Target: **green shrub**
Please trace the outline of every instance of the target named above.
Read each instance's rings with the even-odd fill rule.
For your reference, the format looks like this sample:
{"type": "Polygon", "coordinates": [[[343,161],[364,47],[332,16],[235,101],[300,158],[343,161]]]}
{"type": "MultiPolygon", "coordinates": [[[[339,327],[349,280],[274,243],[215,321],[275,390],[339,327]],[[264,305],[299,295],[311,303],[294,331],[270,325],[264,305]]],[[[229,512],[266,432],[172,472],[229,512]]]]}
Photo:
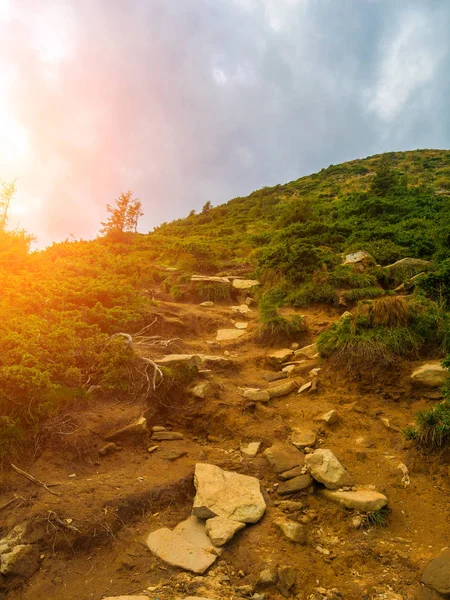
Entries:
{"type": "Polygon", "coordinates": [[[175,285],[171,287],[169,292],[170,296],[175,302],[180,300],[183,298],[184,294],[179,285],[175,285]]]}
{"type": "Polygon", "coordinates": [[[286,303],[290,304],[295,307],[304,307],[311,303],[322,303],[333,304],[337,303],[337,297],[335,288],[331,284],[327,283],[319,285],[312,282],[308,282],[300,286],[286,296],[286,303]]]}
{"type": "Polygon", "coordinates": [[[418,287],[432,299],[439,302],[444,308],[450,308],[450,258],[442,262],[436,271],[428,274],[420,279],[418,287]]]}
{"type": "Polygon", "coordinates": [[[365,299],[370,298],[375,298],[384,295],[386,292],[381,288],[372,286],[374,287],[358,288],[350,290],[344,291],[342,295],[345,300],[349,301],[353,301],[365,299]]]}
{"type": "Polygon", "coordinates": [[[450,444],[450,402],[446,400],[438,404],[427,410],[418,412],[415,417],[416,422],[414,426],[410,426],[404,429],[404,434],[407,439],[414,440],[417,445],[428,449],[439,449],[450,444]]]}
{"type": "Polygon", "coordinates": [[[284,302],[286,295],[284,291],[276,289],[268,292],[262,295],[259,302],[260,322],[257,333],[257,338],[260,343],[268,343],[282,337],[292,337],[305,329],[304,321],[300,315],[294,315],[290,317],[283,317],[278,313],[278,309],[284,302]]]}
{"type": "Polygon", "coordinates": [[[195,289],[197,294],[202,301],[226,302],[230,302],[231,300],[230,292],[229,287],[219,283],[195,283],[195,289]]]}

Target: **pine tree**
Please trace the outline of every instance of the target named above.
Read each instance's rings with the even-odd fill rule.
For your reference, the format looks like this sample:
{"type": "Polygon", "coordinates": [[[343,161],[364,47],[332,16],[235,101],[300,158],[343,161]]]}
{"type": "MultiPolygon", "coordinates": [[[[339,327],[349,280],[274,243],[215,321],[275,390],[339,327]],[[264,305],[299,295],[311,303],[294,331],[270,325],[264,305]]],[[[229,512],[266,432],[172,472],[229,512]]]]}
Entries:
{"type": "Polygon", "coordinates": [[[138,221],[143,214],[142,209],[142,203],[137,199],[132,199],[132,191],[122,193],[116,201],[116,206],[107,205],[107,211],[110,215],[106,222],[100,223],[103,226],[100,232],[106,235],[131,232],[136,233],[138,221]]]}

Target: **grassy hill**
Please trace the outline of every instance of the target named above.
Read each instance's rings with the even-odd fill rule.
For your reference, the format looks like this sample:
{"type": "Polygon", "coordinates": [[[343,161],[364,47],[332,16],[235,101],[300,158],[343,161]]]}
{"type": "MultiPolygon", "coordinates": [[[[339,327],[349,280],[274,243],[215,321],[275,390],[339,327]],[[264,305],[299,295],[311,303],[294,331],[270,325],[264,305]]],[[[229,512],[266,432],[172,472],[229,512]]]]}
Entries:
{"type": "MultiPolygon", "coordinates": [[[[206,204],[202,212],[162,225],[147,235],[131,234],[118,238],[105,237],[92,241],[62,242],[41,252],[27,253],[28,236],[3,232],[0,241],[0,279],[2,283],[0,333],[0,457],[23,445],[47,419],[73,403],[88,402],[90,390],[113,397],[142,392],[146,384],[133,350],[119,337],[110,337],[119,332],[137,333],[149,324],[159,307],[153,298],[157,289],[160,298],[182,300],[193,292],[188,282],[192,273],[215,274],[222,271],[258,276],[265,284],[259,299],[264,336],[292,333],[302,326],[298,318],[290,320],[279,315],[280,306],[299,308],[311,302],[342,304],[389,295],[403,282],[408,290],[416,290],[411,316],[416,337],[407,349],[416,351],[431,339],[450,352],[447,316],[450,287],[450,151],[426,150],[376,156],[327,168],[284,185],[266,188],[216,207],[206,204]],[[385,270],[384,266],[406,257],[432,261],[432,270],[417,283],[410,283],[410,277],[422,270],[422,263],[416,268],[385,270]],[[342,254],[363,250],[373,257],[363,268],[342,265],[342,254]]],[[[335,340],[327,341],[328,355],[339,346],[335,340]]],[[[210,288],[203,290],[203,299],[216,292],[210,288]]]]}

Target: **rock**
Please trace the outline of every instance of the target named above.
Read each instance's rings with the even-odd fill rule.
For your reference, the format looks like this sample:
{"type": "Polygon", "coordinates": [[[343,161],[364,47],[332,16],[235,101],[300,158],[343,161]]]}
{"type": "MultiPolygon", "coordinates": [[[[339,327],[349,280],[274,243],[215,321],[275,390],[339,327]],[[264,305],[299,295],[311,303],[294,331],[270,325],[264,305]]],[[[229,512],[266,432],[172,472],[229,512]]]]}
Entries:
{"type": "Polygon", "coordinates": [[[256,587],[259,588],[265,587],[276,584],[278,580],[278,570],[277,566],[273,565],[269,565],[263,570],[259,574],[258,581],[257,579],[256,587]]]}
{"type": "Polygon", "coordinates": [[[433,262],[421,259],[409,258],[404,258],[399,260],[392,264],[385,266],[384,269],[391,270],[406,269],[411,270],[429,270],[433,265],[433,262]]]}
{"type": "Polygon", "coordinates": [[[295,428],[291,435],[291,443],[295,446],[300,449],[307,447],[312,447],[315,445],[317,438],[316,434],[311,430],[304,430],[295,428]]]}
{"type": "Polygon", "coordinates": [[[223,470],[216,466],[199,462],[195,468],[194,482],[197,492],[194,499],[193,514],[204,519],[220,516],[244,523],[256,523],[261,518],[265,511],[266,505],[260,490],[260,483],[257,478],[223,470]]]}
{"type": "Polygon", "coordinates": [[[39,550],[36,545],[28,544],[20,544],[13,547],[10,552],[4,553],[0,555],[0,573],[5,576],[18,576],[28,578],[32,576],[39,567],[39,550]]]}
{"type": "Polygon", "coordinates": [[[293,478],[280,484],[277,490],[279,495],[283,496],[302,491],[307,489],[311,486],[313,482],[311,477],[309,474],[305,474],[293,478]]]}
{"type": "Polygon", "coordinates": [[[269,382],[273,382],[279,380],[288,378],[288,374],[284,372],[279,372],[277,373],[267,373],[263,375],[263,379],[269,382]]]}
{"type": "Polygon", "coordinates": [[[167,431],[166,427],[162,426],[160,426],[156,425],[152,427],[152,432],[154,433],[156,432],[167,431]]]}
{"type": "Polygon", "coordinates": [[[277,365],[289,361],[294,355],[294,351],[290,349],[281,349],[268,354],[266,358],[268,362],[277,365]]]}
{"type": "Polygon", "coordinates": [[[231,309],[233,312],[237,312],[244,315],[248,315],[253,312],[252,311],[247,304],[243,304],[236,306],[232,306],[231,309]]]}
{"type": "Polygon", "coordinates": [[[251,442],[247,444],[241,444],[240,449],[241,453],[251,458],[254,458],[257,454],[260,448],[261,444],[261,442],[251,442]]]}
{"type": "Polygon", "coordinates": [[[240,290],[246,290],[260,285],[260,282],[258,280],[238,279],[233,279],[233,280],[232,284],[233,288],[240,290]]]}
{"type": "Polygon", "coordinates": [[[264,455],[270,464],[275,473],[282,473],[300,465],[303,466],[305,463],[305,457],[303,453],[289,445],[280,442],[276,442],[269,448],[264,451],[264,455]]]}
{"type": "Polygon", "coordinates": [[[293,372],[295,371],[295,365],[291,364],[292,365],[288,365],[282,368],[282,372],[288,374],[288,375],[293,372]]]}
{"type": "Polygon", "coordinates": [[[245,335],[245,331],[234,329],[218,329],[216,337],[216,341],[220,342],[223,341],[228,341],[235,340],[245,335]]]}
{"type": "Polygon", "coordinates": [[[312,382],[310,381],[301,386],[298,391],[299,394],[304,392],[308,390],[312,387],[312,382]]]}
{"type": "Polygon", "coordinates": [[[185,450],[170,450],[165,452],[161,452],[160,457],[161,459],[170,461],[174,461],[182,457],[187,455],[187,451],[185,450]]]}
{"type": "Polygon", "coordinates": [[[437,592],[445,596],[450,596],[450,548],[440,553],[440,554],[429,562],[422,574],[421,579],[422,583],[437,592]]]}
{"type": "Polygon", "coordinates": [[[352,312],[346,311],[339,317],[338,321],[343,321],[341,320],[349,319],[353,318],[352,312]]]}
{"type": "Polygon", "coordinates": [[[317,421],[323,422],[329,425],[335,424],[339,420],[339,416],[337,411],[335,410],[330,410],[330,411],[320,416],[315,419],[317,421]]]}
{"type": "MultiPolygon", "coordinates": [[[[184,600],[212,600],[211,598],[195,596],[191,596],[184,598],[184,600]]],[[[149,596],[145,596],[146,600],[149,600],[148,597],[149,596]]]]}
{"type": "Polygon", "coordinates": [[[134,596],[122,596],[108,597],[104,597],[103,600],[149,600],[149,598],[146,594],[145,596],[141,595],[135,596],[137,595],[132,595],[134,596]]]}
{"type": "Polygon", "coordinates": [[[266,390],[262,390],[255,388],[251,388],[244,391],[243,397],[251,401],[256,402],[268,402],[270,399],[270,393],[266,390]]]}
{"type": "Polygon", "coordinates": [[[202,366],[210,368],[213,367],[228,368],[232,367],[234,363],[232,359],[225,357],[221,356],[209,355],[199,355],[201,362],[202,366]]]}
{"type": "Polygon", "coordinates": [[[235,328],[239,330],[243,330],[247,329],[248,325],[248,322],[237,321],[239,322],[235,322],[235,328]]]}
{"type": "Polygon", "coordinates": [[[113,442],[110,442],[106,444],[101,448],[100,448],[98,452],[100,456],[106,456],[106,455],[120,450],[121,448],[118,446],[113,442]]]}
{"type": "Polygon", "coordinates": [[[297,466],[290,470],[282,473],[278,475],[278,478],[283,481],[284,481],[303,475],[304,473],[302,472],[304,468],[303,466],[297,466]]]}
{"type": "Polygon", "coordinates": [[[226,277],[211,276],[197,275],[192,275],[191,278],[191,282],[195,283],[199,282],[204,283],[217,283],[222,284],[226,287],[232,286],[228,278],[226,277]]]}
{"type": "Polygon", "coordinates": [[[159,446],[157,445],[155,445],[150,447],[146,450],[150,453],[151,453],[155,452],[158,448],[159,446]]]}
{"type": "Polygon", "coordinates": [[[271,399],[276,397],[280,397],[288,394],[296,390],[298,386],[294,379],[270,388],[267,390],[271,399]]]}
{"type": "Polygon", "coordinates": [[[278,588],[281,594],[286,597],[289,595],[289,592],[294,585],[296,580],[296,570],[292,567],[288,566],[278,567],[278,575],[279,581],[278,588]]]}
{"type": "Polygon", "coordinates": [[[217,516],[206,521],[206,532],[214,545],[217,546],[222,546],[232,539],[236,532],[244,528],[245,527],[245,523],[234,521],[222,516],[217,516]]]}
{"type": "Polygon", "coordinates": [[[289,540],[295,543],[299,543],[304,544],[306,538],[303,526],[300,524],[288,519],[277,519],[275,523],[289,540]]]}
{"type": "Polygon", "coordinates": [[[305,356],[305,357],[310,359],[317,358],[318,356],[318,351],[317,342],[312,344],[304,347],[300,349],[295,351],[295,356],[305,356]]]}
{"type": "Polygon", "coordinates": [[[360,263],[366,261],[374,262],[373,261],[373,259],[370,254],[365,251],[360,251],[346,255],[343,264],[346,265],[360,263]]]}
{"type": "Polygon", "coordinates": [[[182,434],[177,432],[161,431],[162,432],[157,432],[153,433],[151,439],[157,441],[173,441],[180,440],[184,439],[182,434]]]}
{"type": "Polygon", "coordinates": [[[199,399],[207,399],[205,398],[216,396],[217,392],[217,386],[213,385],[210,381],[203,381],[196,384],[191,390],[191,394],[195,397],[199,399]]]}
{"type": "Polygon", "coordinates": [[[296,350],[299,349],[300,346],[299,345],[297,342],[293,342],[290,347],[291,347],[292,350],[296,350]]]}
{"type": "Polygon", "coordinates": [[[200,356],[192,354],[172,354],[164,357],[160,359],[155,359],[155,363],[159,366],[165,366],[167,367],[184,365],[189,366],[197,366],[201,364],[201,360],[200,356]]]}
{"type": "Polygon", "coordinates": [[[292,513],[300,511],[303,507],[303,506],[302,502],[298,501],[288,500],[283,500],[281,501],[275,502],[275,504],[279,510],[284,511],[282,512],[292,513]]]}
{"type": "Polygon", "coordinates": [[[200,303],[199,306],[202,307],[209,308],[214,307],[214,302],[212,301],[207,301],[200,303]]]}
{"type": "Polygon", "coordinates": [[[0,555],[10,552],[13,548],[19,544],[23,543],[23,539],[29,527],[29,523],[24,522],[15,526],[8,534],[8,535],[0,539],[0,555]]]}
{"type": "Polygon", "coordinates": [[[448,369],[442,367],[439,361],[432,361],[422,365],[413,372],[411,376],[411,379],[414,383],[429,387],[439,387],[445,383],[449,375],[448,369]]]}
{"type": "Polygon", "coordinates": [[[129,425],[128,425],[104,437],[107,440],[116,441],[128,439],[134,437],[140,437],[146,432],[147,428],[147,422],[145,417],[141,417],[129,425]]]}
{"type": "Polygon", "coordinates": [[[209,552],[214,552],[214,554],[219,555],[223,552],[222,548],[212,546],[212,542],[206,532],[206,526],[204,521],[192,515],[186,519],[177,524],[173,531],[177,535],[195,545],[209,552]]]}
{"type": "Polygon", "coordinates": [[[373,441],[365,437],[359,437],[355,439],[355,444],[360,447],[365,448],[370,448],[374,446],[375,445],[373,441]]]}
{"type": "Polygon", "coordinates": [[[327,449],[319,449],[312,453],[305,456],[305,463],[312,477],[317,481],[324,484],[328,489],[336,489],[348,485],[353,485],[353,481],[351,477],[331,451],[327,449]]]}
{"type": "Polygon", "coordinates": [[[321,368],[317,367],[312,369],[311,370],[308,375],[309,375],[309,377],[313,378],[317,377],[319,373],[321,370],[321,368]]]}
{"type": "Polygon", "coordinates": [[[346,508],[358,510],[362,512],[373,512],[382,508],[389,502],[386,496],[378,492],[366,489],[359,489],[356,491],[338,491],[326,489],[321,491],[322,495],[346,508]]]}

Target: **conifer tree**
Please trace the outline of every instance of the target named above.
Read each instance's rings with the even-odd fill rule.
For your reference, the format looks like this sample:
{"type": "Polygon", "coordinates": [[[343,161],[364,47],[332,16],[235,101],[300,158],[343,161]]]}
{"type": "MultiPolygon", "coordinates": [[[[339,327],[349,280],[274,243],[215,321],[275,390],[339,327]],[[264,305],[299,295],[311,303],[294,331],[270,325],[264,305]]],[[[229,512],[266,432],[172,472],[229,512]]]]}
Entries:
{"type": "Polygon", "coordinates": [[[137,199],[133,199],[131,190],[125,193],[122,193],[116,201],[116,206],[107,205],[107,211],[110,215],[106,222],[100,223],[103,226],[100,232],[106,235],[130,232],[134,234],[137,230],[138,219],[143,215],[142,208],[142,203],[137,199]]]}

